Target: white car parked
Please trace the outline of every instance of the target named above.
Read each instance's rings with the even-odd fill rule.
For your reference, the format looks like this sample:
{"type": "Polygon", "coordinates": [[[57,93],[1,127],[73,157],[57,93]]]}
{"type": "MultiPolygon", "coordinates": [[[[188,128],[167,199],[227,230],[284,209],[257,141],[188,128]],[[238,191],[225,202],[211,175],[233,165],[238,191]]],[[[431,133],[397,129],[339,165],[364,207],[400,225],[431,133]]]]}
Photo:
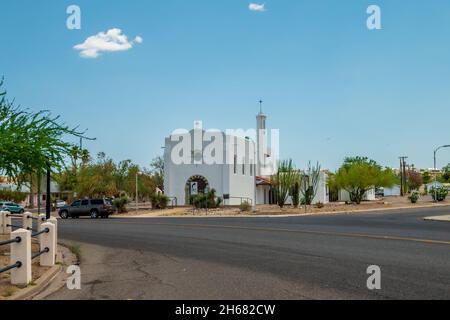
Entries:
{"type": "Polygon", "coordinates": [[[67,205],[66,201],[62,200],[58,200],[57,199],[56,204],[57,209],[59,209],[67,205]]]}

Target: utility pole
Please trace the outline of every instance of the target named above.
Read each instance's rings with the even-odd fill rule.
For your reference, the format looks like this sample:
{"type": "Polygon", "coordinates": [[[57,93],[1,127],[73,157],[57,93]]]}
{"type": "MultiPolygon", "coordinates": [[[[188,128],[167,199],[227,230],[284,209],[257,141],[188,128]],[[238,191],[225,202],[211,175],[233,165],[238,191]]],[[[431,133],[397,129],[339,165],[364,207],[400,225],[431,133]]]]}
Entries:
{"type": "Polygon", "coordinates": [[[138,179],[139,171],[137,171],[136,174],[136,186],[135,184],[136,190],[135,198],[136,202],[136,213],[138,210],[138,179]]]}
{"type": "Polygon", "coordinates": [[[96,138],[90,138],[84,137],[80,137],[80,144],[79,142],[80,153],[83,149],[83,139],[91,141],[95,141],[98,139],[96,138]]]}
{"type": "Polygon", "coordinates": [[[407,161],[403,160],[403,180],[405,184],[405,186],[403,190],[405,194],[408,194],[408,178],[406,174],[406,162],[407,161]]]}
{"type": "Polygon", "coordinates": [[[406,159],[409,157],[405,156],[401,156],[400,158],[399,156],[400,161],[400,165],[401,183],[401,196],[404,196],[406,192],[406,159]]]}
{"type": "Polygon", "coordinates": [[[50,166],[49,164],[47,168],[46,181],[46,218],[47,220],[51,218],[51,171],[50,166]]]}

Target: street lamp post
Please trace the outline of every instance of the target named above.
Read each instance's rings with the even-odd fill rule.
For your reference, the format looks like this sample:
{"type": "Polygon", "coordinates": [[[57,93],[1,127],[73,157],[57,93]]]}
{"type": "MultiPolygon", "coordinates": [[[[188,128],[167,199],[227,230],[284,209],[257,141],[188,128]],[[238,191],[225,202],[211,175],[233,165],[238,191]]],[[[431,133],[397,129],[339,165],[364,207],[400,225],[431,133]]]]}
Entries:
{"type": "Polygon", "coordinates": [[[137,171],[136,174],[136,187],[135,185],[136,189],[135,197],[136,203],[136,209],[134,210],[138,211],[138,179],[139,171],[137,171]]]}
{"type": "Polygon", "coordinates": [[[437,183],[437,152],[441,149],[445,148],[449,148],[450,146],[450,145],[443,145],[434,150],[434,180],[435,184],[434,186],[435,198],[435,202],[437,202],[437,187],[436,189],[437,183]]]}
{"type": "Polygon", "coordinates": [[[256,207],[257,187],[257,165],[258,161],[257,157],[258,157],[257,151],[256,144],[254,141],[253,143],[254,158],[253,162],[255,163],[250,163],[251,166],[253,166],[253,168],[249,170],[251,170],[253,171],[254,183],[254,192],[253,197],[254,197],[252,205],[252,212],[255,213],[256,213],[257,209],[256,207]]]}

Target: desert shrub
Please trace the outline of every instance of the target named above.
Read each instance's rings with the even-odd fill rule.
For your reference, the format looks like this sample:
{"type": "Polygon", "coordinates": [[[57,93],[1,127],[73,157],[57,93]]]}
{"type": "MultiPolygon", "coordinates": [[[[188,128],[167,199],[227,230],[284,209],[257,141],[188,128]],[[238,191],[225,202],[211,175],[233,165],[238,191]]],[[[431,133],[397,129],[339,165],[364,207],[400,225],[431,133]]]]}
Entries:
{"type": "Polygon", "coordinates": [[[223,199],[220,197],[219,196],[216,200],[216,208],[222,207],[221,206],[223,202],[223,199]]]}
{"type": "Polygon", "coordinates": [[[299,206],[300,202],[300,192],[301,190],[299,181],[296,181],[291,188],[290,194],[291,194],[293,205],[296,209],[299,206]]]}
{"type": "Polygon", "coordinates": [[[127,195],[124,193],[122,193],[118,198],[114,199],[113,204],[116,208],[119,214],[120,213],[125,213],[127,212],[126,205],[127,205],[129,200],[127,195]]]}
{"type": "Polygon", "coordinates": [[[161,209],[159,210],[166,209],[167,207],[167,205],[169,201],[169,198],[165,195],[160,193],[156,193],[151,197],[152,209],[156,210],[157,209],[161,209]]]}
{"type": "Polygon", "coordinates": [[[244,201],[240,204],[240,208],[241,212],[247,212],[251,211],[252,206],[251,205],[248,201],[244,201]]]}
{"type": "Polygon", "coordinates": [[[215,189],[211,189],[207,194],[201,194],[194,196],[191,197],[191,202],[195,208],[200,209],[212,209],[220,207],[223,201],[223,199],[219,197],[216,196],[216,191],[215,189]]]}
{"type": "Polygon", "coordinates": [[[432,196],[433,200],[436,201],[441,202],[445,200],[448,195],[448,191],[446,188],[442,187],[433,187],[429,192],[432,196]]]}
{"type": "Polygon", "coordinates": [[[191,202],[193,206],[197,209],[206,208],[206,196],[203,194],[198,194],[200,195],[191,196],[191,202]]]}
{"type": "Polygon", "coordinates": [[[411,202],[412,203],[414,204],[418,202],[420,195],[419,197],[419,192],[415,191],[411,193],[411,194],[408,198],[411,202]]]}
{"type": "Polygon", "coordinates": [[[316,204],[316,208],[320,208],[318,209],[324,208],[325,205],[321,202],[319,202],[316,204]]]}

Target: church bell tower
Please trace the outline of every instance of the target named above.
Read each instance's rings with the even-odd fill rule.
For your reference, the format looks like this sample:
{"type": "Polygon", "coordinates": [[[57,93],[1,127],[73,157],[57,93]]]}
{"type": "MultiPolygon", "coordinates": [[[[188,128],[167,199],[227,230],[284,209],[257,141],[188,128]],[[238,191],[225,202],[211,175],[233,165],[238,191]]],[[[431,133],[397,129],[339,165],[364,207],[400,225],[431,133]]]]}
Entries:
{"type": "Polygon", "coordinates": [[[266,122],[267,116],[263,113],[262,106],[263,101],[260,99],[260,111],[256,118],[257,124],[256,129],[257,127],[256,138],[256,151],[257,159],[256,174],[260,177],[262,174],[261,167],[266,167],[266,162],[267,142],[267,137],[266,122]]]}

